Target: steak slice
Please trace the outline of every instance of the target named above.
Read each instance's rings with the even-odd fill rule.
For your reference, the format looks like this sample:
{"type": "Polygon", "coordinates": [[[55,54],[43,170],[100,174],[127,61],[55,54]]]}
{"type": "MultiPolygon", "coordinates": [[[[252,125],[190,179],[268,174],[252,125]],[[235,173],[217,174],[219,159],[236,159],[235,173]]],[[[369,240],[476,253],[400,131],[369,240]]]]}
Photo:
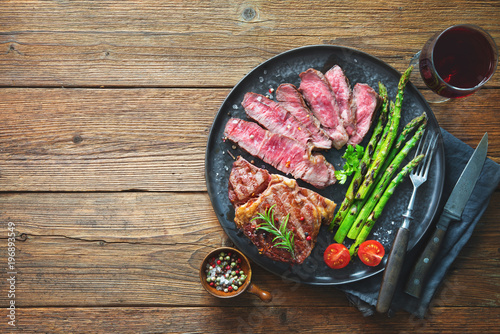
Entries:
{"type": "Polygon", "coordinates": [[[229,189],[230,194],[235,189],[243,187],[248,189],[244,192],[250,194],[254,187],[246,184],[241,185],[240,182],[248,182],[252,184],[261,184],[260,180],[263,175],[270,175],[270,180],[266,188],[259,192],[255,192],[246,203],[240,205],[239,202],[232,202],[235,207],[235,223],[259,250],[260,253],[276,261],[300,264],[309,256],[316,242],[321,224],[329,224],[333,218],[336,204],[332,201],[311,190],[297,186],[297,181],[275,174],[270,174],[254,166],[240,156],[234,163],[231,171],[229,189]],[[292,231],[294,238],[294,248],[295,258],[292,258],[291,253],[284,249],[275,247],[273,240],[275,236],[256,228],[263,222],[258,219],[252,220],[259,213],[263,214],[272,207],[275,219],[281,224],[288,214],[287,231],[292,231]],[[311,237],[309,241],[307,236],[311,237]]]}
{"type": "Polygon", "coordinates": [[[311,134],[291,113],[276,102],[262,95],[250,92],[245,94],[242,104],[248,117],[254,120],[270,131],[276,133],[289,137],[307,145],[310,140],[312,139],[311,134]]]}
{"type": "Polygon", "coordinates": [[[235,207],[246,203],[251,199],[257,196],[267,188],[271,179],[271,175],[267,170],[259,168],[250,163],[242,157],[239,157],[233,164],[233,168],[229,177],[229,200],[235,207]]]}
{"type": "Polygon", "coordinates": [[[343,125],[346,130],[347,134],[351,137],[355,133],[356,129],[356,119],[351,107],[352,91],[348,80],[340,66],[336,65],[329,70],[325,73],[325,77],[329,83],[333,92],[338,105],[339,106],[340,116],[343,122],[343,125]]]}
{"type": "Polygon", "coordinates": [[[301,179],[309,183],[318,188],[324,188],[336,182],[334,167],[320,154],[312,154],[309,147],[298,142],[288,137],[265,130],[256,123],[250,122],[235,118],[231,118],[226,124],[224,134],[228,139],[236,143],[243,149],[252,155],[257,157],[286,174],[290,173],[296,178],[301,179]]]}
{"type": "Polygon", "coordinates": [[[343,125],[340,115],[340,111],[334,95],[328,82],[322,73],[314,69],[311,68],[300,74],[301,81],[299,89],[314,115],[317,117],[326,132],[332,140],[335,148],[339,149],[347,143],[349,137],[343,125]]]}
{"type": "Polygon", "coordinates": [[[281,84],[276,90],[276,98],[284,108],[290,112],[295,118],[303,124],[304,128],[308,130],[311,134],[311,141],[314,147],[324,149],[330,149],[332,146],[332,141],[326,133],[321,127],[321,124],[318,119],[314,116],[305,103],[302,96],[294,85],[286,83],[288,84],[281,84]]]}
{"type": "Polygon", "coordinates": [[[356,133],[349,139],[348,144],[353,146],[359,144],[371,127],[374,115],[379,105],[380,98],[376,92],[367,84],[358,83],[354,86],[351,107],[356,116],[356,133]]]}

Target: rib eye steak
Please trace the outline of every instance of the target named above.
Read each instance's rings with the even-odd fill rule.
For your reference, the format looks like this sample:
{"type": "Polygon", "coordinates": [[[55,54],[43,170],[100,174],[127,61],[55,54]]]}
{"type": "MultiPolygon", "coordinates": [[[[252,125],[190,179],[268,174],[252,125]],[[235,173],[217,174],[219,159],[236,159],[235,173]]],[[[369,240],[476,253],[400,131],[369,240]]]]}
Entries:
{"type": "Polygon", "coordinates": [[[258,249],[260,253],[276,261],[300,264],[309,256],[316,242],[321,224],[329,224],[333,218],[336,204],[332,201],[311,190],[298,186],[296,181],[277,174],[270,174],[266,170],[256,167],[240,156],[234,163],[229,179],[229,198],[235,209],[235,223],[258,249]],[[289,214],[288,223],[286,229],[293,233],[293,246],[295,258],[287,249],[275,247],[277,241],[273,242],[275,236],[268,232],[258,229],[259,225],[263,223],[261,219],[253,219],[260,213],[264,213],[271,208],[273,209],[276,228],[289,214]]]}

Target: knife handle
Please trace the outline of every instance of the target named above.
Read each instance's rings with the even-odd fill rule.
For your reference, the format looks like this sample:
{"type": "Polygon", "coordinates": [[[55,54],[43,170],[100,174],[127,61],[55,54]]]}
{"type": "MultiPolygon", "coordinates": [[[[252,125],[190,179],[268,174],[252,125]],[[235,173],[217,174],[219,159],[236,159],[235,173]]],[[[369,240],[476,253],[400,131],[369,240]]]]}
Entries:
{"type": "Polygon", "coordinates": [[[410,275],[406,288],[405,292],[417,298],[419,298],[421,294],[426,276],[433,263],[446,232],[446,230],[437,227],[432,236],[428,242],[423,252],[420,256],[410,275]]]}
{"type": "Polygon", "coordinates": [[[401,227],[398,231],[392,246],[385,269],[379,294],[376,307],[376,310],[381,313],[385,313],[389,310],[394,294],[398,281],[401,270],[407,250],[410,231],[407,228],[401,227]]]}

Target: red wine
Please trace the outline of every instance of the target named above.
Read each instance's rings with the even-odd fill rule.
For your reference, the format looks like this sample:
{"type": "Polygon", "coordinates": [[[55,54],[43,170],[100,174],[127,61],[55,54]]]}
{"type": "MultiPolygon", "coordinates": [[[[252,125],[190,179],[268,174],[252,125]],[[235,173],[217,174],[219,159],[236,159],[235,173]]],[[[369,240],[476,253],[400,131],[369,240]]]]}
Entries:
{"type": "Polygon", "coordinates": [[[495,44],[488,34],[476,27],[468,25],[460,25],[449,28],[442,33],[430,39],[424,47],[420,59],[420,69],[422,77],[427,86],[440,95],[454,98],[467,96],[474,92],[491,77],[495,69],[497,61],[497,52],[495,44]]]}

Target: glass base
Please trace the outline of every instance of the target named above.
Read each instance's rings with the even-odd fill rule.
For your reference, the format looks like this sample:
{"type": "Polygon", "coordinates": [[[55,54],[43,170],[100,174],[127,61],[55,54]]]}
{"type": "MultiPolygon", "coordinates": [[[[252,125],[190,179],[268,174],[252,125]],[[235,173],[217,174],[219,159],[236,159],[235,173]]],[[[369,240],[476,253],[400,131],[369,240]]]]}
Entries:
{"type": "MultiPolygon", "coordinates": [[[[413,66],[414,68],[410,77],[410,81],[417,87],[427,87],[423,81],[420,75],[419,66],[419,61],[421,50],[412,57],[410,61],[409,66],[413,66]]],[[[420,89],[421,94],[422,94],[428,103],[442,103],[447,101],[451,99],[439,95],[430,90],[424,90],[420,89]]]]}

